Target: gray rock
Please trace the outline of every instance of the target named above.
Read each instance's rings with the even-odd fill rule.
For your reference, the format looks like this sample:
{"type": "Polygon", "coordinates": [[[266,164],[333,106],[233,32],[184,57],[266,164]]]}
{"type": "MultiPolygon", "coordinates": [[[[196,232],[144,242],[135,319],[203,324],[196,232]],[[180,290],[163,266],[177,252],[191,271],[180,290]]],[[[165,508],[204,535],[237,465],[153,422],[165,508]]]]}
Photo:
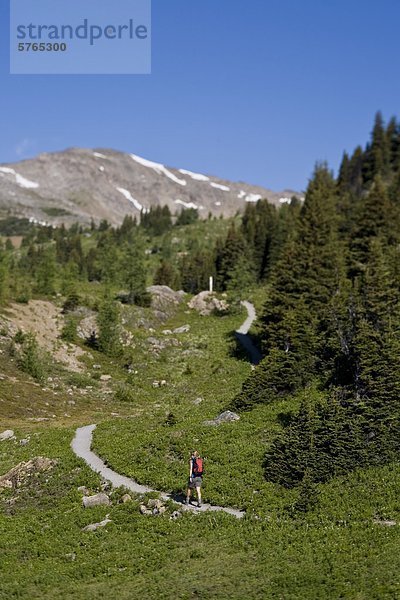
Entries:
{"type": "Polygon", "coordinates": [[[28,438],[24,438],[19,441],[19,443],[22,447],[23,446],[27,445],[29,443],[29,439],[28,438]]]}
{"type": "Polygon", "coordinates": [[[132,497],[128,494],[124,494],[121,499],[121,502],[124,503],[124,504],[132,501],[132,497]]]}
{"type": "Polygon", "coordinates": [[[111,380],[112,378],[112,376],[107,374],[102,374],[100,377],[100,381],[105,382],[107,382],[111,380]]]}
{"type": "Polygon", "coordinates": [[[85,486],[81,486],[77,488],[77,491],[84,495],[84,496],[88,496],[89,495],[89,491],[87,487],[85,486]]]}
{"type": "Polygon", "coordinates": [[[230,411],[224,411],[224,412],[219,415],[219,416],[212,420],[208,420],[203,422],[204,425],[211,426],[218,426],[223,423],[228,423],[240,420],[240,416],[237,414],[230,411]]]}
{"type": "Polygon", "coordinates": [[[100,528],[104,527],[113,521],[110,519],[108,514],[104,520],[100,522],[87,525],[87,526],[82,529],[83,532],[93,532],[100,528]]]}
{"type": "Polygon", "coordinates": [[[236,421],[240,420],[240,416],[237,414],[233,412],[229,411],[225,411],[218,416],[216,420],[219,423],[223,423],[236,421]]]}
{"type": "Polygon", "coordinates": [[[191,402],[195,405],[199,405],[203,402],[203,398],[201,397],[199,397],[194,400],[191,402]]]}
{"type": "Polygon", "coordinates": [[[103,492],[102,492],[95,495],[86,497],[84,497],[83,496],[82,503],[85,508],[91,508],[97,506],[109,506],[111,503],[109,497],[103,492]]]}
{"type": "Polygon", "coordinates": [[[0,435],[0,441],[5,441],[15,439],[14,431],[12,430],[4,430],[0,435]]]}
{"type": "Polygon", "coordinates": [[[186,324],[188,325],[184,325],[173,330],[173,333],[176,334],[185,333],[190,331],[190,325],[186,324]]]}

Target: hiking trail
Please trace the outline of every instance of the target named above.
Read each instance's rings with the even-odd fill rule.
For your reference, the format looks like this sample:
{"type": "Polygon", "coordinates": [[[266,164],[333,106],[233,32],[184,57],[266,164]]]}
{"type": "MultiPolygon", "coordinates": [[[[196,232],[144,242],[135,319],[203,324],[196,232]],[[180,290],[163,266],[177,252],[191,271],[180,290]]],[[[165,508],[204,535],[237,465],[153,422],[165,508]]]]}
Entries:
{"type": "MultiPolygon", "coordinates": [[[[175,495],[157,491],[150,487],[138,484],[134,479],[121,475],[107,466],[102,459],[95,454],[91,449],[93,433],[96,427],[95,423],[90,425],[81,427],[76,430],[75,436],[71,444],[72,449],[76,456],[83,459],[93,471],[98,473],[115,487],[123,486],[133,492],[139,494],[143,494],[151,492],[158,492],[163,500],[170,499],[182,505],[187,510],[192,510],[198,512],[215,511],[224,512],[238,518],[242,518],[246,512],[234,508],[217,506],[218,505],[204,504],[199,508],[192,505],[183,505],[181,500],[175,495]]],[[[255,307],[250,302],[244,301],[241,304],[245,307],[248,313],[248,317],[238,330],[235,332],[238,340],[249,354],[252,364],[257,364],[261,358],[261,354],[247,334],[256,317],[255,307]]]]}

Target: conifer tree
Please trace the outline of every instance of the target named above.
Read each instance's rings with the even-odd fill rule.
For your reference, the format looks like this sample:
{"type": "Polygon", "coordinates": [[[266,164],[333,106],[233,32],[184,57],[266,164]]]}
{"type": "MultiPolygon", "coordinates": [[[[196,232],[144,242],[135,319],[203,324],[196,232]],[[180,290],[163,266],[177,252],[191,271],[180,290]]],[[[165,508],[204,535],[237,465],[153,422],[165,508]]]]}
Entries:
{"type": "Polygon", "coordinates": [[[122,278],[123,284],[127,286],[128,290],[128,304],[136,304],[144,306],[148,306],[150,302],[150,297],[146,289],[146,272],[144,246],[142,239],[137,235],[130,243],[125,245],[123,250],[122,265],[122,278]]]}
{"type": "Polygon", "coordinates": [[[97,322],[99,330],[98,339],[98,346],[100,351],[112,357],[117,356],[121,353],[120,333],[120,315],[118,305],[111,297],[109,291],[106,291],[105,296],[100,306],[97,318],[97,322]]]}

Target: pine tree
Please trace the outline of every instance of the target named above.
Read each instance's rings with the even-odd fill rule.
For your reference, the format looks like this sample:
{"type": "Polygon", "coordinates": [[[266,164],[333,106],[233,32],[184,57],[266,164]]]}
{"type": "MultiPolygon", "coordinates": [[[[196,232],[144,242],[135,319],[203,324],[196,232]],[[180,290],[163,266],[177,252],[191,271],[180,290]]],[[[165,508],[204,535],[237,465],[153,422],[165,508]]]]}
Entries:
{"type": "Polygon", "coordinates": [[[8,271],[8,259],[7,252],[3,248],[0,240],[0,303],[3,302],[6,296],[7,281],[8,271]]]}
{"type": "Polygon", "coordinates": [[[56,261],[55,250],[53,246],[48,246],[48,247],[40,249],[38,253],[38,258],[37,267],[35,271],[36,286],[36,290],[39,294],[48,295],[54,294],[55,290],[56,268],[56,261]]]}
{"type": "Polygon", "coordinates": [[[387,178],[390,173],[390,148],[387,136],[383,119],[381,112],[378,111],[376,115],[373,130],[371,136],[371,142],[367,147],[363,164],[363,177],[365,182],[372,182],[377,176],[381,176],[383,178],[387,178]]]}
{"type": "Polygon", "coordinates": [[[148,306],[150,302],[150,297],[146,287],[146,273],[144,247],[143,240],[137,235],[131,243],[124,245],[122,261],[122,278],[123,284],[127,286],[128,290],[128,304],[137,304],[143,306],[148,306]]]}
{"type": "Polygon", "coordinates": [[[228,288],[232,273],[234,273],[237,265],[240,259],[245,270],[252,271],[247,244],[241,232],[237,230],[233,222],[226,237],[225,243],[217,248],[217,254],[215,263],[217,268],[217,288],[223,292],[228,288]]]}

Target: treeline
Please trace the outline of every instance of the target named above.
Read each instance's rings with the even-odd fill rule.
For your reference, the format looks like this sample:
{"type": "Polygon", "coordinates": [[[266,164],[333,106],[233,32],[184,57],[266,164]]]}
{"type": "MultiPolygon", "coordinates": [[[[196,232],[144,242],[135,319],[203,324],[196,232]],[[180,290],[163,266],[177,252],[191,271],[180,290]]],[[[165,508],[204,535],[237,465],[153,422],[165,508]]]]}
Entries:
{"type": "Polygon", "coordinates": [[[304,204],[278,258],[271,269],[259,331],[264,358],[233,403],[235,409],[250,409],[258,403],[267,403],[298,393],[301,398],[300,411],[289,418],[283,432],[268,450],[265,461],[265,472],[268,479],[289,487],[301,483],[311,485],[360,466],[379,464],[398,459],[400,448],[400,198],[399,126],[394,118],[386,128],[378,113],[370,142],[364,151],[356,150],[355,154],[362,157],[356,180],[350,165],[356,160],[345,156],[337,181],[325,165],[317,166],[307,190],[304,204]]]}
{"type": "MultiPolygon", "coordinates": [[[[295,200],[278,210],[266,200],[247,205],[242,222],[234,218],[226,234],[218,236],[210,242],[194,231],[192,235],[187,234],[198,221],[198,212],[194,209],[183,209],[174,222],[169,208],[157,206],[142,214],[139,223],[130,216],[125,217],[120,227],[114,228],[105,220],[86,228],[76,224],[71,227],[29,226],[20,248],[16,253],[9,239],[0,248],[0,298],[24,301],[35,295],[51,296],[55,294],[74,295],[80,284],[98,282],[111,289],[120,288],[126,292],[120,297],[124,302],[146,306],[150,300],[146,288],[151,284],[165,285],[194,294],[209,288],[209,277],[213,275],[217,291],[243,290],[266,279],[299,214],[299,202],[295,200]],[[180,241],[181,252],[174,247],[174,241],[180,241]]],[[[3,227],[16,229],[16,223],[7,221],[3,227]]]]}

